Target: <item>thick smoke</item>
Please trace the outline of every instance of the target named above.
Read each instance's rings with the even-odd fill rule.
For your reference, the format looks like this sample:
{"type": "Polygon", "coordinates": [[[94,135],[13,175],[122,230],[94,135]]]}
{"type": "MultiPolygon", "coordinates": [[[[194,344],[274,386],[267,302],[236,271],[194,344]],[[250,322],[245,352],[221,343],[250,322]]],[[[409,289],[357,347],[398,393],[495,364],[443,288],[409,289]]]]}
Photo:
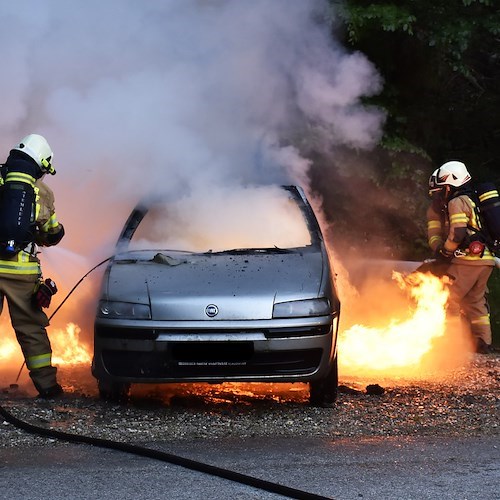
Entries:
{"type": "Polygon", "coordinates": [[[281,147],[288,131],[306,119],[328,133],[328,141],[366,148],[378,138],[382,115],[359,105],[361,96],[379,91],[380,81],[370,63],[360,54],[348,54],[332,40],[328,26],[318,17],[327,10],[326,1],[255,0],[251,2],[231,1],[162,0],[143,2],[116,0],[80,2],[57,0],[35,0],[16,5],[3,2],[0,9],[4,23],[0,35],[3,57],[3,76],[0,82],[2,109],[0,116],[1,146],[5,154],[25,133],[36,131],[46,135],[54,150],[58,175],[53,180],[61,216],[79,211],[81,228],[95,224],[118,198],[128,204],[153,189],[167,195],[207,190],[210,186],[299,181],[305,182],[308,163],[291,144],[281,147]]]}
{"type": "Polygon", "coordinates": [[[27,132],[43,133],[53,148],[57,175],[47,180],[55,191],[57,212],[68,233],[60,248],[46,251],[45,265],[55,266],[68,286],[110,251],[128,211],[142,197],[151,193],[169,198],[209,196],[220,187],[235,190],[246,186],[279,183],[299,183],[307,190],[310,161],[289,138],[309,127],[317,137],[332,144],[361,148],[372,147],[379,137],[384,115],[361,104],[361,97],[379,92],[381,83],[374,68],[361,53],[349,53],[332,39],[329,23],[324,22],[329,3],[321,0],[150,0],[143,2],[132,0],[26,0],[20,2],[4,2],[0,5],[2,61],[0,131],[0,150],[5,155],[27,132]]]}

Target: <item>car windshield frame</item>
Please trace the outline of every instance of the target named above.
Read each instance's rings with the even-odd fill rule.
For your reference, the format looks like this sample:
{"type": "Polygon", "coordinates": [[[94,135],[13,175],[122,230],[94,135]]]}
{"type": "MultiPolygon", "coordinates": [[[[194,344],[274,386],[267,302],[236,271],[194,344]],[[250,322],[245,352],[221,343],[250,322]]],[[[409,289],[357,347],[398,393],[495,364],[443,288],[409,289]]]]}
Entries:
{"type": "MultiPolygon", "coordinates": [[[[291,198],[295,201],[304,218],[311,240],[309,245],[304,246],[281,248],[277,246],[264,248],[257,247],[226,249],[219,251],[188,251],[180,249],[172,250],[181,252],[185,251],[194,254],[211,254],[262,253],[285,253],[293,251],[300,248],[313,248],[318,246],[322,241],[322,234],[316,217],[313,210],[306,197],[302,188],[294,185],[282,185],[281,188],[290,194],[291,198]]],[[[137,229],[148,212],[150,207],[155,205],[155,201],[150,201],[141,200],[135,207],[130,214],[118,238],[116,245],[117,253],[143,251],[166,250],[162,248],[136,249],[130,249],[129,246],[137,229]]]]}

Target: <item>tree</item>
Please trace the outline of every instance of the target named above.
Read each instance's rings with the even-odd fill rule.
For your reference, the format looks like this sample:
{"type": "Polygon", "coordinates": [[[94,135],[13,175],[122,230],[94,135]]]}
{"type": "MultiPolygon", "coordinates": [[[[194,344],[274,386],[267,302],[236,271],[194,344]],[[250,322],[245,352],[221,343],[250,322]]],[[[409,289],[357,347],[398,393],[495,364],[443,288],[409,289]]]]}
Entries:
{"type": "Polygon", "coordinates": [[[381,3],[364,0],[330,1],[333,11],[332,29],[348,48],[363,52],[378,69],[385,82],[383,90],[378,96],[370,98],[366,102],[385,108],[388,117],[383,138],[374,152],[343,151],[341,157],[327,158],[318,153],[312,173],[314,186],[320,191],[326,182],[334,194],[323,202],[328,217],[334,221],[337,240],[345,241],[347,246],[398,258],[422,258],[428,251],[425,234],[426,185],[430,174],[439,164],[451,159],[459,159],[465,162],[476,179],[500,181],[500,140],[500,81],[500,13],[494,6],[492,0],[434,0],[430,2],[419,0],[405,0],[381,3]],[[333,161],[355,165],[347,184],[337,169],[323,169],[322,164],[333,161]],[[372,168],[364,169],[358,167],[369,162],[372,168]]]}
{"type": "Polygon", "coordinates": [[[362,0],[347,0],[340,8],[338,2],[332,1],[344,22],[345,43],[366,54],[379,69],[387,84],[378,101],[388,112],[388,121],[383,145],[390,149],[393,144],[412,144],[415,151],[421,149],[436,163],[453,158],[462,158],[476,175],[499,179],[497,165],[500,161],[500,117],[497,111],[500,101],[500,12],[492,0],[435,0],[431,2],[412,0],[378,3],[362,0]]]}

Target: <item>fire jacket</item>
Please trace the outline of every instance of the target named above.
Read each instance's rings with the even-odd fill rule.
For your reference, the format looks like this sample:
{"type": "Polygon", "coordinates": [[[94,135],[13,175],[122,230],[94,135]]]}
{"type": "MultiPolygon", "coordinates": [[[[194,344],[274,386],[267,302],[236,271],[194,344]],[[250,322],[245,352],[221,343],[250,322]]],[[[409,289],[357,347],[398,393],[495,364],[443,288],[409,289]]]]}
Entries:
{"type": "Polygon", "coordinates": [[[481,230],[481,227],[475,202],[466,194],[460,194],[450,199],[446,207],[441,210],[436,209],[435,205],[431,204],[427,211],[427,225],[428,243],[433,252],[442,245],[447,250],[451,252],[460,251],[456,253],[451,262],[457,264],[494,266],[494,257],[487,247],[482,256],[468,253],[467,248],[471,237],[477,232],[481,230]]]}
{"type": "Polygon", "coordinates": [[[16,275],[20,277],[32,278],[41,276],[40,262],[37,256],[37,245],[44,246],[50,246],[60,241],[64,232],[64,228],[59,222],[55,213],[54,200],[54,195],[52,191],[43,181],[39,179],[34,183],[35,197],[36,231],[34,241],[27,245],[24,250],[19,251],[15,256],[7,258],[3,257],[0,260],[0,274],[16,275]]]}

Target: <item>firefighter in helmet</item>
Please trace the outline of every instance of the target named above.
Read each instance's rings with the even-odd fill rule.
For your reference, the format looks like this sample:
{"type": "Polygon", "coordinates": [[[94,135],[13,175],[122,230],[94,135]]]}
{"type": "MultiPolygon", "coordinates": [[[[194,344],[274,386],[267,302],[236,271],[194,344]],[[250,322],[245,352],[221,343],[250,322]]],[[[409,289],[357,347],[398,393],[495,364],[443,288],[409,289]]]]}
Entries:
{"type": "Polygon", "coordinates": [[[457,161],[448,161],[434,171],[429,180],[429,194],[432,200],[427,212],[427,225],[428,243],[434,254],[436,262],[446,266],[446,274],[452,278],[448,314],[452,317],[458,318],[462,314],[469,323],[477,353],[490,353],[492,340],[489,310],[487,299],[487,284],[494,266],[494,257],[482,241],[481,232],[481,223],[471,184],[471,177],[464,163],[457,161]]]}
{"type": "Polygon", "coordinates": [[[58,221],[55,213],[53,192],[42,180],[46,173],[54,175],[55,171],[52,165],[53,153],[45,138],[37,134],[30,134],[22,139],[10,152],[5,164],[1,166],[0,193],[0,314],[6,298],[12,325],[24,356],[26,365],[34,385],[40,397],[49,398],[63,394],[63,388],[58,384],[56,375],[57,369],[51,363],[52,351],[46,328],[49,323],[47,316],[42,309],[49,306],[52,295],[58,291],[55,283],[49,279],[43,280],[38,254],[38,246],[50,246],[58,244],[64,235],[64,228],[58,221]]]}

